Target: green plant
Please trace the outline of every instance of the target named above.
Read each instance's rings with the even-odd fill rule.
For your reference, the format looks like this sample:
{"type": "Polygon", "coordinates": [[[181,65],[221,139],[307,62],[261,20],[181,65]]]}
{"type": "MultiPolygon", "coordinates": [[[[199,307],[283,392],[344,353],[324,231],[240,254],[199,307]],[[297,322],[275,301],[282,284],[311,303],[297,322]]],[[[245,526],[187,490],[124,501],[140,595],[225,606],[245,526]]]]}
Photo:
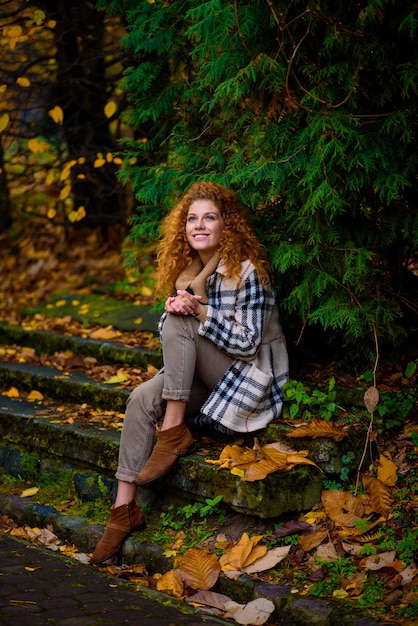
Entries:
{"type": "Polygon", "coordinates": [[[355,453],[351,451],[349,451],[341,456],[341,460],[343,465],[340,472],[340,480],[343,481],[347,480],[349,476],[349,473],[351,469],[352,463],[355,458],[355,453]]]}
{"type": "Polygon", "coordinates": [[[309,595],[320,596],[332,594],[333,591],[341,586],[342,579],[348,577],[356,571],[355,564],[347,557],[343,557],[331,562],[325,561],[321,559],[317,559],[319,565],[320,565],[326,569],[326,576],[324,579],[313,584],[309,591],[309,595]]]}
{"type": "Polygon", "coordinates": [[[222,501],[223,497],[222,495],[218,495],[213,499],[205,499],[205,503],[199,502],[194,502],[196,503],[186,505],[177,509],[177,514],[182,515],[187,519],[188,519],[197,513],[201,517],[205,517],[214,513],[216,509],[218,504],[222,501]]]}
{"type": "Polygon", "coordinates": [[[212,499],[207,498],[204,502],[196,502],[184,505],[176,508],[173,504],[169,504],[166,511],[162,512],[157,525],[158,528],[152,539],[157,542],[168,543],[172,538],[169,532],[184,530],[186,534],[184,545],[188,547],[199,544],[213,534],[213,530],[209,528],[208,517],[216,515],[219,525],[223,523],[225,516],[225,509],[219,506],[223,498],[221,494],[212,499]],[[197,516],[202,521],[195,521],[197,516]]]}
{"type": "Polygon", "coordinates": [[[386,594],[385,584],[385,580],[379,580],[376,574],[370,574],[365,581],[362,596],[358,600],[358,605],[363,608],[370,609],[375,608],[384,598],[386,594]]]}
{"type": "Polygon", "coordinates": [[[27,476],[32,476],[37,475],[39,468],[40,461],[40,457],[39,453],[35,452],[27,452],[24,454],[22,454],[22,468],[27,476]]]}
{"type": "Polygon", "coordinates": [[[322,482],[323,486],[325,490],[341,490],[342,486],[342,484],[341,483],[336,481],[336,480],[327,479],[323,479],[322,482]]]}
{"type": "Polygon", "coordinates": [[[328,384],[328,387],[326,391],[316,389],[311,390],[301,382],[296,380],[290,380],[283,386],[284,400],[283,415],[291,419],[297,418],[307,421],[314,417],[318,417],[329,421],[334,416],[339,415],[339,410],[336,404],[335,380],[332,376],[328,384]]]}
{"type": "Polygon", "coordinates": [[[366,543],[362,546],[361,551],[361,555],[368,556],[372,555],[377,553],[377,547],[370,543],[366,543]]]}
{"type": "Polygon", "coordinates": [[[361,519],[354,521],[354,527],[363,533],[367,532],[367,531],[369,527],[369,523],[367,519],[361,518],[363,519],[361,519]]]}
{"type": "Polygon", "coordinates": [[[408,565],[416,561],[418,554],[418,528],[414,528],[412,529],[408,529],[405,536],[400,539],[397,545],[400,560],[404,562],[408,565]]]}
{"type": "Polygon", "coordinates": [[[14,495],[22,491],[25,487],[25,480],[20,477],[13,476],[9,474],[3,473],[1,475],[1,490],[3,494],[14,495]]]}
{"type": "Polygon", "coordinates": [[[376,408],[377,416],[376,423],[378,424],[380,432],[401,426],[404,422],[406,417],[411,413],[416,403],[417,394],[415,390],[406,389],[399,392],[391,393],[384,391],[379,392],[379,402],[376,408]]]}

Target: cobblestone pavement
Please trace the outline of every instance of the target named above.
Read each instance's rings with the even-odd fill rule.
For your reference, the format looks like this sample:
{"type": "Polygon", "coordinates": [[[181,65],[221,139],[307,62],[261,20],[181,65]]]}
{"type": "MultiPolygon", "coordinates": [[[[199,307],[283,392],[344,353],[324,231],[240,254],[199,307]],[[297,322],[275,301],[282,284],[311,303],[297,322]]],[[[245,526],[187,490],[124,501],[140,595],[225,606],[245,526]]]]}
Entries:
{"type": "Polygon", "coordinates": [[[200,614],[184,614],[174,606],[165,606],[158,601],[145,596],[130,585],[116,580],[93,568],[6,535],[0,535],[0,625],[5,626],[90,626],[110,624],[114,626],[129,624],[133,626],[195,626],[227,624],[225,620],[200,614]]]}

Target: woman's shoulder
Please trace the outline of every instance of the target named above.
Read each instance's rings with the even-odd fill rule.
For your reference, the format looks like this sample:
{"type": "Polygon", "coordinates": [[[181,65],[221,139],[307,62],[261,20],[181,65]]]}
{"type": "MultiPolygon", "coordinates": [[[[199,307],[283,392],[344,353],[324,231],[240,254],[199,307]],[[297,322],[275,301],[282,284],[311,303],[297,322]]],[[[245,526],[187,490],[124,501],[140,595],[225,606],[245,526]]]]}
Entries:
{"type": "MultiPolygon", "coordinates": [[[[251,260],[248,259],[241,262],[240,276],[242,280],[245,280],[252,272],[256,272],[256,269],[254,265],[251,260]]],[[[216,271],[222,275],[226,275],[227,272],[226,263],[221,259],[216,271]]]]}

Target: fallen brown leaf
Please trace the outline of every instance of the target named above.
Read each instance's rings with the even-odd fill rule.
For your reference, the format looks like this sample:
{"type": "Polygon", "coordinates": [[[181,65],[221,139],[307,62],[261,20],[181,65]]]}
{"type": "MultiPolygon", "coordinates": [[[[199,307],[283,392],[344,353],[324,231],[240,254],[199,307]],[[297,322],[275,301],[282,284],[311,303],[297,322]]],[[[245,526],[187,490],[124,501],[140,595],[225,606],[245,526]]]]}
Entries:
{"type": "Polygon", "coordinates": [[[326,437],[331,438],[335,441],[340,441],[348,435],[347,431],[342,428],[337,426],[331,422],[315,418],[308,422],[299,424],[295,426],[293,431],[287,433],[287,436],[295,438],[300,437],[312,437],[310,438],[326,437]]]}
{"type": "Polygon", "coordinates": [[[221,569],[220,563],[215,555],[208,550],[194,547],[188,550],[181,560],[179,566],[179,570],[185,585],[197,590],[208,590],[214,586],[219,576],[221,569]]]}
{"type": "Polygon", "coordinates": [[[363,475],[362,480],[368,496],[370,504],[375,512],[381,514],[386,519],[388,518],[393,504],[394,499],[390,491],[383,482],[371,476],[363,475]]]}

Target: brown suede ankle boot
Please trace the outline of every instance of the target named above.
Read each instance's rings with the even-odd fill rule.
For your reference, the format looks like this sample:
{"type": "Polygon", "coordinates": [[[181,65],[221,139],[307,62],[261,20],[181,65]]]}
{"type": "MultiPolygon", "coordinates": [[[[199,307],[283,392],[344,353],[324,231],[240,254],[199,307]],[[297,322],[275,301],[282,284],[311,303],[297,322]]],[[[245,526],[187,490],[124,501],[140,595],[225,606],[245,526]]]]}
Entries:
{"type": "Polygon", "coordinates": [[[123,541],[132,531],[137,530],[145,526],[144,517],[134,500],[130,503],[115,508],[113,505],[110,510],[110,518],[103,535],[96,547],[93,555],[90,560],[91,565],[100,565],[115,555],[120,551],[123,541]]]}
{"type": "Polygon", "coordinates": [[[168,474],[178,457],[190,453],[193,448],[193,439],[191,434],[186,425],[184,423],[166,430],[160,431],[157,435],[157,442],[149,459],[137,478],[136,483],[140,485],[148,485],[168,474]]]}

